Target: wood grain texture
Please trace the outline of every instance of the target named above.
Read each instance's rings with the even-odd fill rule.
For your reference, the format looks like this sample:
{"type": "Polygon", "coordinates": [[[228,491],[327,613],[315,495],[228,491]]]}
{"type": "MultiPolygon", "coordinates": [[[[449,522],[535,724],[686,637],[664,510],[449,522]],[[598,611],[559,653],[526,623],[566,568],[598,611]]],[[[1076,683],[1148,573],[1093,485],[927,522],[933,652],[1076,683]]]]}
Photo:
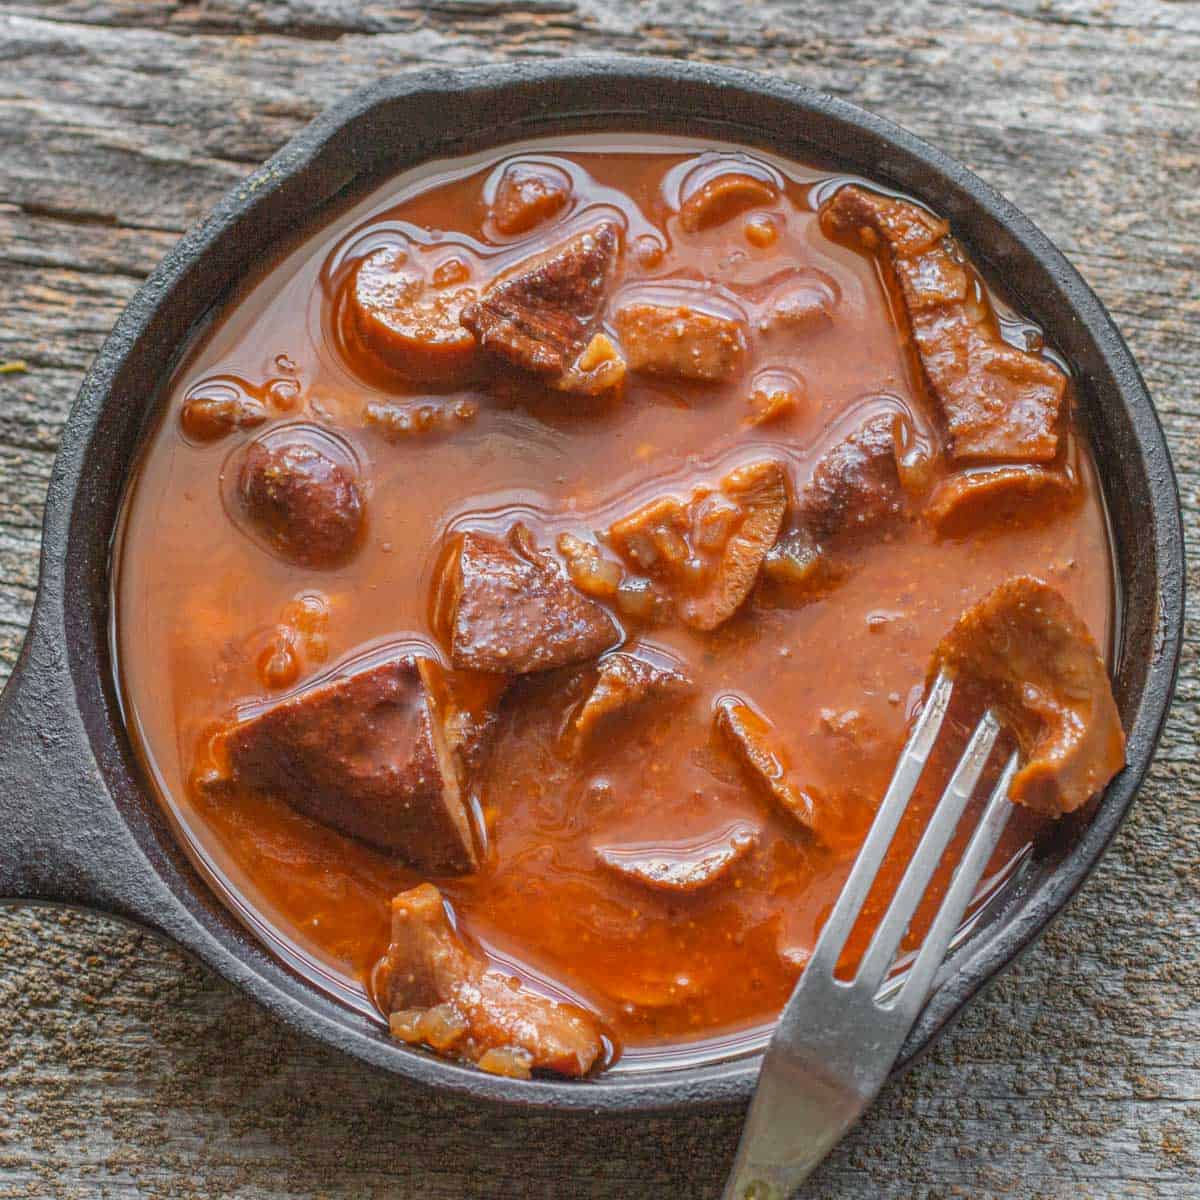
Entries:
{"type": "MultiPolygon", "coordinates": [[[[1071,257],[1111,309],[1139,358],[1169,433],[1193,537],[1200,521],[1200,287],[1200,5],[1182,0],[973,0],[967,3],[818,0],[733,4],[725,0],[451,0],[405,5],[324,0],[75,0],[53,3],[0,3],[0,361],[24,360],[26,373],[0,374],[0,660],[13,662],[35,590],[41,504],[60,427],[86,365],[146,270],[219,194],[324,107],[370,77],[424,65],[611,51],[683,56],[765,70],[844,96],[901,122],[970,164],[1030,214],[1071,257]]],[[[292,1035],[172,947],[94,915],[28,908],[0,912],[0,1197],[439,1198],[716,1196],[738,1134],[735,1116],[590,1121],[510,1115],[422,1095],[292,1035]]],[[[1179,694],[1160,759],[1132,817],[1081,897],[1043,940],[906,1079],[896,1081],[812,1183],[812,1197],[1192,1198],[1200,1191],[1200,682],[1194,599],[1179,694]]]]}

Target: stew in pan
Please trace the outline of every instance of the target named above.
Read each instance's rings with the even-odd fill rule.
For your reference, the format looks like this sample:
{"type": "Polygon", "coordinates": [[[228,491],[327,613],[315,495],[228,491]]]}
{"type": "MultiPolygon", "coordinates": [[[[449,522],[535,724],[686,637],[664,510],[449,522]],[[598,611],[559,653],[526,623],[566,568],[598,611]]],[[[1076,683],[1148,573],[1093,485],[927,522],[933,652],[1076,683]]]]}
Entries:
{"type": "MultiPolygon", "coordinates": [[[[763,1032],[785,1001],[864,837],[932,671],[950,670],[965,681],[950,722],[960,741],[985,704],[1000,712],[1024,756],[1012,820],[979,902],[1012,872],[1049,820],[1083,806],[1123,764],[1123,740],[1104,665],[1116,615],[1105,514],[1068,367],[982,276],[937,213],[873,184],[742,148],[666,137],[586,135],[440,162],[390,180],[257,266],[183,357],[127,498],[116,567],[115,646],[130,728],[163,801],[197,862],[243,916],[310,979],[387,1022],[394,1037],[499,1073],[577,1075],[681,1054],[726,1053],[763,1032]]],[[[860,954],[940,787],[935,779],[913,802],[846,957],[860,954]]],[[[918,943],[929,918],[919,911],[905,947],[918,943]]]]}

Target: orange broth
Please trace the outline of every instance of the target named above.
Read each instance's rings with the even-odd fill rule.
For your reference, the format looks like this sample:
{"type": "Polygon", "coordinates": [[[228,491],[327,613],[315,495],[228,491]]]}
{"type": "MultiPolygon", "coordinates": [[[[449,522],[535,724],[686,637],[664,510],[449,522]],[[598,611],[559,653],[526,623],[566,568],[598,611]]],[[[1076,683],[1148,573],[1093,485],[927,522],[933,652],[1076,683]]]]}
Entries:
{"type": "MultiPolygon", "coordinates": [[[[435,569],[446,532],[467,527],[502,532],[518,518],[549,548],[563,530],[590,536],[648,499],[718,479],[739,463],[770,456],[786,464],[794,493],[803,487],[821,453],[877,410],[906,413],[918,437],[936,448],[941,436],[873,260],[822,235],[815,211],[831,173],[748,151],[680,138],[589,135],[510,147],[401,174],[257,267],[183,358],[128,494],[116,563],[114,636],[129,725],[162,801],[203,871],[262,936],[311,980],[371,1015],[371,973],[388,945],[388,900],[423,878],[397,860],[307,819],[273,798],[206,794],[188,783],[204,734],[243,703],[267,696],[258,665],[276,630],[310,596],[297,687],[368,647],[406,641],[444,659],[429,618],[435,569]],[[618,399],[565,397],[496,371],[500,384],[412,398],[437,410],[465,398],[476,408],[470,419],[393,435],[364,419],[368,403],[396,403],[396,383],[380,379],[338,336],[337,294],[349,265],[396,229],[454,251],[487,275],[553,243],[598,214],[618,214],[626,249],[617,291],[633,282],[678,277],[715,280],[753,306],[788,271],[820,280],[839,296],[833,321],[801,337],[755,337],[747,370],[731,384],[699,386],[632,374],[618,399]],[[347,566],[321,570],[284,563],[230,519],[228,464],[261,429],[298,420],[334,430],[352,447],[367,488],[367,538],[347,566]],[[721,155],[741,155],[782,190],[768,217],[779,236],[770,244],[741,217],[683,236],[673,218],[683,178],[721,155]],[[514,157],[550,159],[573,178],[571,211],[514,239],[489,230],[485,199],[501,165],[514,157]],[[184,397],[214,383],[265,399],[268,425],[205,444],[186,437],[178,420],[184,397]],[[791,375],[800,399],[795,412],[772,424],[747,424],[747,397],[758,372],[791,375]]],[[[561,725],[579,687],[570,669],[521,679],[509,695],[477,800],[489,844],[477,874],[436,879],[463,928],[496,960],[548,995],[570,998],[598,1013],[629,1067],[675,1055],[720,1053],[759,1037],[786,999],[866,833],[921,694],[931,648],[966,606],[1013,574],[1032,573],[1059,587],[1103,646],[1111,645],[1116,610],[1105,515],[1089,450],[1074,424],[1069,453],[1081,482],[1081,502],[1022,523],[940,540],[919,520],[854,550],[854,568],[830,594],[800,607],[772,606],[756,593],[731,620],[710,635],[673,625],[638,630],[635,644],[669,651],[696,681],[696,695],[680,708],[641,711],[574,759],[562,752],[561,725]],[[712,735],[713,704],[730,693],[747,699],[776,726],[797,774],[818,797],[817,837],[805,836],[770,807],[712,735]],[[667,847],[703,840],[739,822],[757,832],[757,846],[719,886],[681,896],[654,892],[601,868],[594,854],[598,842],[667,847]]],[[[995,857],[985,891],[1001,881],[1038,835],[1040,819],[1018,810],[995,857]]],[[[912,805],[886,869],[894,882],[919,836],[933,793],[929,788],[912,805]]],[[[993,296],[1006,337],[1041,338],[993,296]]],[[[879,907],[875,899],[848,955],[860,953],[879,907]]],[[[910,932],[910,946],[932,915],[927,903],[910,932]]]]}

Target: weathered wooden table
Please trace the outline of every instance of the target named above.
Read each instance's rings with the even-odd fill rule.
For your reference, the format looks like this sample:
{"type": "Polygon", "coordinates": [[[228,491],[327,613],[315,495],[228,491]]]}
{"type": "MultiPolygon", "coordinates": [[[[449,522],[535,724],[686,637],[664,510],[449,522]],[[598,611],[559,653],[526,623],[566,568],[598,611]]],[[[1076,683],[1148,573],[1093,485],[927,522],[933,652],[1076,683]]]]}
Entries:
{"type": "MultiPolygon", "coordinates": [[[[402,5],[344,0],[29,0],[0,4],[0,361],[24,360],[26,373],[0,374],[0,656],[11,665],[24,630],[36,582],[40,510],[60,427],[84,369],[125,302],[157,258],[222,192],[325,106],[370,77],[423,65],[612,51],[706,58],[791,77],[873,108],[935,141],[996,184],[1056,239],[1108,304],[1140,360],[1171,439],[1191,531],[1197,530],[1200,402],[1200,5],[1178,0],[974,0],[970,3],[821,0],[730,3],[725,0],[450,0],[402,5]]],[[[423,1096],[292,1035],[171,947],[94,915],[29,909],[0,911],[0,1197],[615,1197],[716,1196],[737,1136],[738,1116],[590,1121],[507,1115],[423,1096]]],[[[814,1197],[1197,1197],[1200,1193],[1200,774],[1196,751],[1200,682],[1193,625],[1173,717],[1151,781],[1104,865],[1055,928],[906,1079],[897,1081],[814,1181],[814,1197]]]]}

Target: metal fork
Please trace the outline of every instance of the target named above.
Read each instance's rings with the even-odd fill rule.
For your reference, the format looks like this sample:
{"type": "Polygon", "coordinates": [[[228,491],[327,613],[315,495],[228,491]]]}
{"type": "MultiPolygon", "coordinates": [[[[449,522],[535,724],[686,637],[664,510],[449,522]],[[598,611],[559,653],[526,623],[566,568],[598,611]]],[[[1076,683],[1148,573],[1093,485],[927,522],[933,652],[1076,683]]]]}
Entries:
{"type": "Polygon", "coordinates": [[[1007,822],[1012,807],[1007,794],[1019,760],[1015,753],[1008,759],[920,949],[898,989],[881,993],[900,942],[973,794],[1001,731],[999,722],[990,710],[980,720],[940,799],[895,894],[862,959],[854,980],[845,983],[834,975],[841,952],[861,910],[936,741],[951,699],[953,683],[944,673],[938,677],[898,761],[889,788],[848,879],[771,1038],[723,1200],[787,1200],[854,1123],[880,1089],[929,994],[937,972],[1007,822]]]}

